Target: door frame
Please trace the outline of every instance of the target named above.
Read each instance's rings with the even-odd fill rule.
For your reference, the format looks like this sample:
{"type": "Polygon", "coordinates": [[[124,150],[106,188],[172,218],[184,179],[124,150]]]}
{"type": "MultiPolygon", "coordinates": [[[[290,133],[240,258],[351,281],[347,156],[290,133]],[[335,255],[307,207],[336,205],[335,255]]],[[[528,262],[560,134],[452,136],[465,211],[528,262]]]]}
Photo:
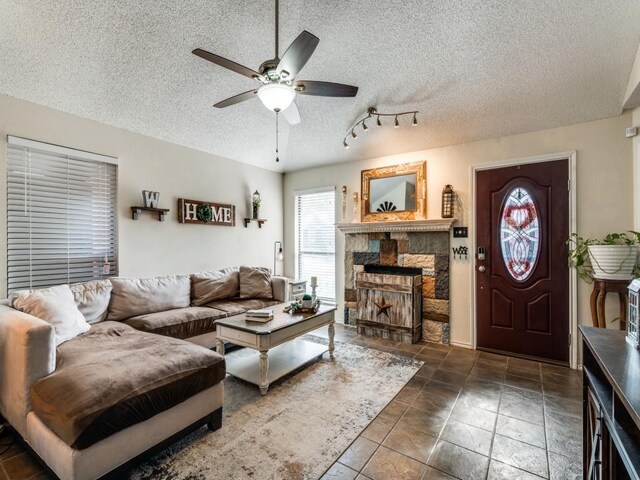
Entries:
{"type": "MultiPolygon", "coordinates": [[[[576,212],[577,202],[576,165],[577,155],[575,150],[542,155],[510,159],[503,161],[496,161],[472,165],[470,169],[471,183],[471,198],[472,210],[470,222],[471,226],[472,263],[471,288],[471,330],[472,348],[477,350],[477,329],[476,306],[477,299],[475,267],[477,246],[476,229],[476,172],[480,171],[525,164],[531,164],[549,162],[568,159],[569,189],[569,232],[577,232],[577,217],[576,212]]],[[[578,330],[577,307],[577,274],[576,269],[567,267],[569,271],[569,331],[571,339],[569,356],[570,366],[573,370],[578,367],[578,330]]]]}

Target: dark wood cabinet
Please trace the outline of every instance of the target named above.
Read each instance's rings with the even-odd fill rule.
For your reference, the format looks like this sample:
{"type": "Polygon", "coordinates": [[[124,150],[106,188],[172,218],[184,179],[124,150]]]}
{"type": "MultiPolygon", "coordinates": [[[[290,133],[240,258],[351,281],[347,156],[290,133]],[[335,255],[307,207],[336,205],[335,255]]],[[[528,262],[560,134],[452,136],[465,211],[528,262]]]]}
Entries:
{"type": "Polygon", "coordinates": [[[591,327],[579,327],[583,337],[583,461],[584,480],[623,480],[627,479],[640,480],[640,352],[625,341],[625,332],[591,327]]]}

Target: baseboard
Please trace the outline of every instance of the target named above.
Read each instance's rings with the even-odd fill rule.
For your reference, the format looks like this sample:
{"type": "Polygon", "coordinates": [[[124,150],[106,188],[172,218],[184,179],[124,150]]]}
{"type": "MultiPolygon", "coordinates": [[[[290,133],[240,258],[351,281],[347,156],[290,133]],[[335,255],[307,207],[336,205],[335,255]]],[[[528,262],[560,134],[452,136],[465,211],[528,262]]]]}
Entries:
{"type": "Polygon", "coordinates": [[[463,342],[458,342],[450,341],[450,345],[452,346],[469,349],[473,349],[473,348],[472,344],[463,342]]]}

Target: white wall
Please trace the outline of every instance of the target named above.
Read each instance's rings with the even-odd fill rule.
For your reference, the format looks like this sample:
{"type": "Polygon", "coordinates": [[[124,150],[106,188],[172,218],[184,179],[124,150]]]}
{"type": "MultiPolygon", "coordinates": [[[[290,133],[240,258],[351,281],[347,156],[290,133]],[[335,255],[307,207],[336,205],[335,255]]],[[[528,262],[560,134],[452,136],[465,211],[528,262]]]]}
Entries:
{"type": "MultiPolygon", "coordinates": [[[[360,192],[360,172],[364,169],[423,160],[427,160],[427,218],[440,218],[441,192],[444,184],[452,184],[460,198],[463,210],[457,213],[458,225],[470,226],[471,198],[471,166],[564,151],[577,150],[577,224],[579,233],[588,236],[600,236],[611,231],[623,231],[633,228],[632,142],[624,137],[624,128],[631,123],[631,114],[627,113],[619,117],[536,132],[379,158],[326,166],[285,174],[284,184],[286,274],[293,275],[293,251],[291,247],[294,243],[293,204],[293,191],[299,189],[331,185],[340,193],[342,185],[347,185],[349,202],[347,221],[351,221],[352,204],[351,200],[353,191],[360,192]]],[[[471,305],[471,290],[472,260],[455,260],[451,259],[451,340],[460,344],[472,344],[471,305]]],[[[336,241],[337,256],[336,277],[340,318],[342,313],[344,289],[344,236],[338,231],[336,241]]],[[[578,319],[581,324],[591,324],[588,302],[591,286],[580,280],[578,292],[578,319]]],[[[341,215],[340,196],[338,192],[336,204],[336,219],[341,215]]],[[[612,296],[609,300],[611,312],[615,312],[617,306],[612,296]]],[[[470,228],[468,246],[475,234],[470,228]]],[[[454,245],[461,244],[456,238],[454,245]]],[[[366,134],[360,141],[366,141],[366,134]]]]}
{"type": "MultiPolygon", "coordinates": [[[[241,264],[260,265],[272,268],[274,241],[281,240],[283,228],[282,194],[283,178],[281,174],[119,129],[0,94],[0,198],[6,199],[6,135],[13,135],[112,156],[119,158],[118,204],[119,252],[120,275],[125,276],[148,276],[172,273],[186,273],[241,264]],[[177,201],[179,197],[236,205],[236,227],[179,224],[177,220],[177,201]],[[142,204],[142,189],[160,191],[160,207],[171,209],[165,222],[159,222],[154,214],[142,213],[138,222],[131,219],[130,206],[142,204]],[[262,198],[261,217],[269,219],[260,230],[254,222],[245,229],[241,220],[250,214],[250,195],[256,189],[260,191],[262,198]]],[[[6,208],[0,208],[0,292],[6,295],[6,208]]]]}
{"type": "MultiPolygon", "coordinates": [[[[634,230],[640,231],[640,134],[632,139],[633,149],[633,167],[634,189],[634,196],[633,200],[634,210],[634,230]]],[[[640,128],[640,107],[632,110],[632,124],[627,126],[635,126],[640,128]]]]}

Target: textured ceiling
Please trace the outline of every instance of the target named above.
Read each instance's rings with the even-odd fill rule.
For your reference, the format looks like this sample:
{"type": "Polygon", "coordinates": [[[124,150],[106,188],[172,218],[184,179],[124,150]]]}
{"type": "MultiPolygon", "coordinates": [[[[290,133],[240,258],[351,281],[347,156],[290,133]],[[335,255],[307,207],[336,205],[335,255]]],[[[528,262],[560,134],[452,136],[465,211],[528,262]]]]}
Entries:
{"type": "Polygon", "coordinates": [[[321,39],[317,50],[298,78],[346,83],[360,86],[357,97],[349,99],[297,96],[303,123],[292,127],[281,122],[281,163],[275,164],[275,118],[257,99],[222,110],[212,108],[213,103],[256,86],[254,81],[215,66],[189,53],[197,46],[255,69],[273,54],[273,0],[188,0],[165,2],[154,0],[48,0],[0,0],[0,92],[129,130],[267,168],[289,171],[311,166],[398,153],[588,121],[620,114],[625,90],[640,37],[640,2],[636,0],[465,0],[339,1],[281,0],[281,52],[305,28],[321,39]],[[418,127],[370,129],[347,152],[342,146],[342,137],[368,106],[377,106],[379,111],[420,110],[418,127]]]}

